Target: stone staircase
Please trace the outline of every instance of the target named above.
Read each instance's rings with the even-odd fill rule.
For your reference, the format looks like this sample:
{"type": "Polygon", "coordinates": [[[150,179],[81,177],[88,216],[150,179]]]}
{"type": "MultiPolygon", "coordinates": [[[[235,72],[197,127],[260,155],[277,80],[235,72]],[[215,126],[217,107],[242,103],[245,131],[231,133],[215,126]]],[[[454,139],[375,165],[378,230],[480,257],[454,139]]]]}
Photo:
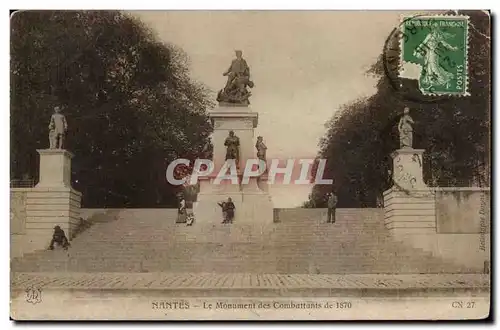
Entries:
{"type": "Polygon", "coordinates": [[[175,223],[176,209],[124,209],[98,212],[90,220],[95,219],[92,226],[73,239],[70,250],[38,251],[11,261],[11,269],[15,272],[50,272],[57,271],[80,272],[181,272],[330,274],[393,273],[477,273],[482,270],[470,269],[433,257],[428,253],[418,249],[409,248],[391,238],[383,223],[382,209],[337,209],[337,223],[325,224],[326,210],[318,209],[282,209],[278,213],[279,222],[258,226],[247,223],[235,223],[231,225],[195,223],[192,227],[175,223]]]}

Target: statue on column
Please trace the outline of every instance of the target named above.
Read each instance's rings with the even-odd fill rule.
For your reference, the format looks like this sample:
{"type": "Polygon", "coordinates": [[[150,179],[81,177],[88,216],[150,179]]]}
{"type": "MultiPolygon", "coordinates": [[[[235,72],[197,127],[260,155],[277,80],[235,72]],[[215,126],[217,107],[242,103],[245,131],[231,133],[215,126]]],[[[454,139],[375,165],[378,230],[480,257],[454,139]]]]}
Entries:
{"type": "Polygon", "coordinates": [[[211,138],[208,138],[208,139],[204,146],[203,145],[202,155],[204,159],[210,159],[210,161],[213,157],[213,146],[211,140],[211,138]]]}
{"type": "Polygon", "coordinates": [[[264,144],[262,135],[261,137],[260,135],[258,138],[257,136],[257,141],[255,146],[257,150],[257,158],[260,160],[266,161],[266,154],[267,146],[264,144]]]}
{"type": "Polygon", "coordinates": [[[247,86],[253,89],[254,84],[250,79],[250,69],[246,61],[242,57],[242,50],[236,50],[236,59],[233,60],[229,68],[223,74],[223,76],[227,76],[227,81],[225,87],[221,90],[219,92],[217,96],[217,101],[244,105],[248,105],[251,94],[247,89],[247,86]]]}
{"type": "Polygon", "coordinates": [[[398,126],[399,135],[400,139],[400,148],[412,148],[413,140],[413,129],[412,124],[414,124],[414,120],[410,117],[409,112],[409,108],[405,106],[403,115],[400,119],[398,126]]]}
{"type": "Polygon", "coordinates": [[[65,135],[68,128],[67,122],[65,116],[61,113],[61,109],[58,105],[54,109],[54,113],[52,114],[48,128],[49,128],[49,149],[63,149],[65,135]]]}
{"type": "Polygon", "coordinates": [[[240,143],[239,139],[234,133],[234,131],[230,130],[229,135],[226,139],[224,143],[225,146],[227,147],[225,160],[231,159],[235,159],[237,166],[239,163],[239,151],[240,143]]]}
{"type": "MultiPolygon", "coordinates": [[[[255,146],[257,150],[257,158],[265,163],[266,163],[266,156],[267,146],[264,144],[262,136],[258,136],[257,139],[257,141],[255,146]]],[[[267,166],[264,171],[264,173],[267,173],[267,166]]]]}

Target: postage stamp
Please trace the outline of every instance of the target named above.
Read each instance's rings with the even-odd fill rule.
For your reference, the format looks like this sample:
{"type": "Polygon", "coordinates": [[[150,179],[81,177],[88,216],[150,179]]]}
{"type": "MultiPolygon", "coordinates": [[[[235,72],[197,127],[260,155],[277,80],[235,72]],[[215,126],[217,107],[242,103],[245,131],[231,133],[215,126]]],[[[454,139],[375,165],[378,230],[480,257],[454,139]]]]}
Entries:
{"type": "Polygon", "coordinates": [[[468,88],[468,16],[449,16],[437,15],[435,16],[403,16],[403,22],[401,26],[401,58],[400,75],[408,77],[412,76],[418,79],[419,90],[425,95],[443,95],[464,96],[469,95],[468,88]]]}

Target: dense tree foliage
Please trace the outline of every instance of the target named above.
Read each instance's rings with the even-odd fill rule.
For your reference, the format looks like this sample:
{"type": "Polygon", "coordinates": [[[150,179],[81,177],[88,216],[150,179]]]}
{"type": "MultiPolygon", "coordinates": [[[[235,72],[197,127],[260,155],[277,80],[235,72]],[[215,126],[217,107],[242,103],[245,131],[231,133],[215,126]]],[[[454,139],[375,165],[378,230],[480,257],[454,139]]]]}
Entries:
{"type": "Polygon", "coordinates": [[[152,32],[136,19],[120,12],[108,11],[50,11],[36,12],[17,12],[11,20],[11,180],[29,175],[36,178],[38,174],[38,157],[36,149],[48,148],[48,123],[54,106],[61,105],[69,126],[66,148],[75,154],[72,164],[73,186],[83,193],[83,205],[87,207],[118,207],[122,206],[149,207],[157,205],[171,206],[175,204],[175,195],[179,188],[168,185],[165,176],[166,165],[174,159],[180,157],[192,159],[201,151],[212,129],[205,112],[213,105],[208,98],[208,91],[189,77],[187,56],[176,46],[159,42],[152,32]]]}
{"type": "Polygon", "coordinates": [[[327,158],[325,177],[334,180],[334,186],[316,185],[304,207],[323,207],[325,203],[325,194],[333,189],[339,197],[339,207],[373,207],[383,191],[392,186],[388,172],[392,167],[391,152],[399,147],[397,125],[404,106],[410,106],[412,118],[417,122],[414,126],[414,148],[425,149],[424,158],[424,180],[431,186],[467,186],[473,184],[488,185],[490,166],[490,21],[487,13],[476,11],[462,13],[470,16],[469,43],[469,84],[470,96],[445,98],[421,97],[415,81],[402,79],[396,83],[390,71],[391,59],[387,59],[388,48],[399,50],[397,39],[389,40],[384,48],[386,56],[382,55],[368,73],[378,76],[377,92],[373,96],[355,101],[342,106],[338,114],[328,122],[328,129],[320,144],[319,158],[327,158]],[[403,87],[399,87],[400,81],[403,87]]]}

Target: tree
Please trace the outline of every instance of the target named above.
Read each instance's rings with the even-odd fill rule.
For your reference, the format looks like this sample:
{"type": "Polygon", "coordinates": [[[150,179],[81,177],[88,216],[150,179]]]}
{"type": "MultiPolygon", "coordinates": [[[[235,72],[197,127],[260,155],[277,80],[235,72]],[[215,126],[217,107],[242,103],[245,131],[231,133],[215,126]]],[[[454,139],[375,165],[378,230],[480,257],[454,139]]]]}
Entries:
{"type": "Polygon", "coordinates": [[[75,154],[72,165],[73,187],[83,193],[83,205],[87,207],[102,207],[174,205],[176,192],[182,188],[169,185],[165,176],[166,166],[176,158],[194,159],[201,150],[212,129],[205,112],[214,105],[208,98],[209,90],[190,79],[187,54],[173,45],[160,43],[152,32],[137,19],[117,11],[30,11],[13,14],[11,28],[11,179],[22,177],[26,172],[35,177],[39,174],[36,149],[48,148],[47,125],[54,106],[61,105],[68,121],[67,149],[75,154]]]}
{"type": "MultiPolygon", "coordinates": [[[[426,150],[424,154],[424,180],[434,186],[467,186],[474,182],[489,182],[490,160],[489,152],[490,144],[490,19],[487,13],[475,11],[463,13],[470,17],[469,42],[469,82],[470,96],[450,98],[439,102],[430,102],[431,98],[416,98],[419,92],[414,81],[401,79],[402,87],[396,87],[391,76],[387,71],[386,59],[382,54],[367,74],[378,76],[377,91],[372,97],[356,100],[341,107],[337,114],[328,123],[328,129],[320,144],[318,158],[327,158],[325,178],[334,179],[334,187],[315,185],[307,206],[324,207],[324,195],[333,189],[337,192],[340,207],[373,207],[382,193],[392,185],[388,171],[393,167],[390,153],[399,147],[398,142],[397,123],[405,105],[410,107],[412,116],[416,123],[414,134],[414,144],[417,148],[426,150]]],[[[396,40],[389,40],[390,47],[397,50],[399,46],[396,40]]]]}

